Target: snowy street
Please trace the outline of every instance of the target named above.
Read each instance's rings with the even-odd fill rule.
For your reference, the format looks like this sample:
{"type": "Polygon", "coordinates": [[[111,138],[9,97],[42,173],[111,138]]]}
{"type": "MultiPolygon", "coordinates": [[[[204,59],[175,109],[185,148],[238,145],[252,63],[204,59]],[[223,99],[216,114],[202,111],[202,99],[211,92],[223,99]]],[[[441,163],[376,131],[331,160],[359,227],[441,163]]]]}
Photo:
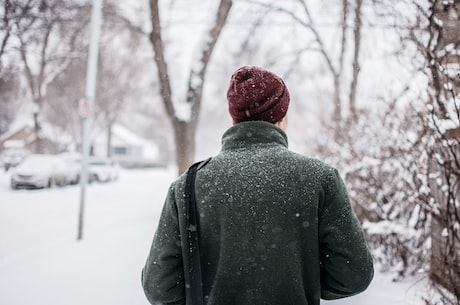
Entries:
{"type": "MultiPolygon", "coordinates": [[[[88,186],[85,216],[84,236],[82,241],[76,241],[80,193],[79,185],[52,189],[12,191],[9,186],[9,177],[3,171],[0,175],[0,304],[5,305],[110,305],[147,305],[140,283],[140,273],[145,260],[168,186],[174,177],[174,170],[158,169],[154,170],[123,170],[118,181],[105,184],[92,184],[88,186]]],[[[403,305],[423,304],[419,296],[425,289],[413,283],[414,279],[393,283],[390,276],[377,273],[371,287],[364,293],[355,297],[339,301],[323,302],[323,304],[376,305],[384,304],[403,305]]]]}

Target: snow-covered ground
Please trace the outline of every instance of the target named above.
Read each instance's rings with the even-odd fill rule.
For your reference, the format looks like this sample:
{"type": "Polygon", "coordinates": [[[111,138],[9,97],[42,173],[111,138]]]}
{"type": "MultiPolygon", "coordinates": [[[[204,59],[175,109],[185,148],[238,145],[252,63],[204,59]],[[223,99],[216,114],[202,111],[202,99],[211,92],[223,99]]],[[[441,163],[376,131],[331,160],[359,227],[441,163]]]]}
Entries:
{"type": "MultiPolygon", "coordinates": [[[[80,188],[76,186],[39,190],[10,190],[8,174],[0,172],[0,305],[147,305],[140,283],[140,273],[149,248],[169,183],[174,179],[174,171],[167,169],[151,170],[123,170],[118,181],[106,184],[93,184],[88,186],[86,200],[84,234],[82,241],[76,241],[80,195],[80,188]]],[[[374,305],[422,305],[421,295],[427,296],[428,291],[422,283],[413,278],[395,283],[391,281],[392,276],[377,272],[374,281],[366,292],[354,297],[338,301],[323,302],[323,304],[374,305]]]]}

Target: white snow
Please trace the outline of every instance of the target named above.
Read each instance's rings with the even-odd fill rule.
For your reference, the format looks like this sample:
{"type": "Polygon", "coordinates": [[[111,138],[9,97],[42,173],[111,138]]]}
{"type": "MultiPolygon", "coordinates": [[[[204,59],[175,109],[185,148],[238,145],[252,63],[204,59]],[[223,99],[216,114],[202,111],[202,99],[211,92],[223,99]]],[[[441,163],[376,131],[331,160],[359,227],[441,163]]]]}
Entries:
{"type": "MultiPolygon", "coordinates": [[[[140,272],[146,258],[168,186],[175,177],[175,169],[151,169],[149,170],[123,170],[118,181],[108,184],[92,184],[87,187],[84,233],[82,241],[76,241],[80,193],[78,186],[39,190],[26,190],[14,191],[9,189],[9,174],[0,172],[0,305],[23,305],[27,304],[42,305],[124,305],[149,304],[144,296],[140,282],[140,272]]],[[[392,282],[392,276],[377,272],[374,280],[367,291],[357,296],[343,300],[323,302],[326,304],[375,305],[422,305],[421,294],[427,294],[428,289],[417,279],[411,278],[398,282],[392,282]]]]}

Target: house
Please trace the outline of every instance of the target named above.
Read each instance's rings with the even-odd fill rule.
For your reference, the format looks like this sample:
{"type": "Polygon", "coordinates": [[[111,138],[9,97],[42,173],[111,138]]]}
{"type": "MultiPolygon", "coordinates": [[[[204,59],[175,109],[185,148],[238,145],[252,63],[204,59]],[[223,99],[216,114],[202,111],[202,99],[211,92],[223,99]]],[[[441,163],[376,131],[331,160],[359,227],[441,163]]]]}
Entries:
{"type": "MultiPolygon", "coordinates": [[[[0,136],[0,154],[3,162],[7,167],[16,165],[27,155],[34,152],[37,152],[37,138],[33,121],[25,121],[18,121],[13,124],[8,131],[0,136]]],[[[54,154],[59,153],[68,149],[72,142],[72,138],[61,130],[51,124],[42,121],[41,128],[41,138],[40,142],[41,148],[40,152],[54,154]]]]}
{"type": "Polygon", "coordinates": [[[163,164],[159,147],[153,142],[143,138],[121,125],[116,124],[111,127],[111,137],[107,131],[102,132],[100,131],[95,135],[93,136],[92,155],[100,157],[109,157],[114,160],[119,162],[121,166],[130,168],[137,167],[143,167],[162,166],[163,164]],[[110,149],[109,146],[109,140],[110,142],[110,149]]]}

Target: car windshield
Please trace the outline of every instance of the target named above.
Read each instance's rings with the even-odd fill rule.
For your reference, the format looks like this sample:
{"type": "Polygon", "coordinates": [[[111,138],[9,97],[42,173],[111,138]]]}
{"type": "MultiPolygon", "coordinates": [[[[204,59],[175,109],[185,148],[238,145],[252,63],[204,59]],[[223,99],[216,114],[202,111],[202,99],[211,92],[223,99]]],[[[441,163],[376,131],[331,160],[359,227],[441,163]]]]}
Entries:
{"type": "Polygon", "coordinates": [[[97,165],[102,166],[106,165],[105,162],[90,162],[91,165],[97,165]]]}
{"type": "Polygon", "coordinates": [[[51,157],[47,156],[28,156],[18,167],[18,169],[23,170],[27,170],[40,171],[49,169],[51,164],[52,164],[52,160],[51,157]]]}
{"type": "Polygon", "coordinates": [[[107,166],[108,164],[106,162],[102,161],[93,161],[89,163],[90,165],[99,166],[107,166]]]}

